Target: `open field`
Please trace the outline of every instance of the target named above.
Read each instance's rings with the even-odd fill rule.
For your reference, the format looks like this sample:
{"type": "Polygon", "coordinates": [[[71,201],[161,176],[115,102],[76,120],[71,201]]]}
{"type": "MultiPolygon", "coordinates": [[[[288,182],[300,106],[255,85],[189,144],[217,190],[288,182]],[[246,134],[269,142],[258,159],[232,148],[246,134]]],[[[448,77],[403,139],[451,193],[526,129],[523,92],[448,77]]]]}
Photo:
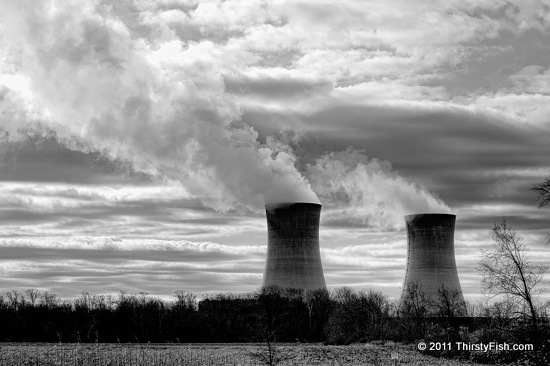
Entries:
{"type": "MultiPolygon", "coordinates": [[[[263,364],[250,355],[258,350],[258,346],[247,344],[151,344],[147,345],[113,344],[0,344],[0,366],[87,366],[184,366],[258,366],[263,364]]],[[[398,364],[412,366],[445,365],[447,366],[474,365],[478,364],[435,358],[423,355],[414,350],[414,346],[397,345],[393,346],[367,345],[337,346],[307,345],[285,345],[277,345],[276,350],[286,355],[290,355],[292,359],[279,365],[287,365],[351,366],[360,365],[394,365],[390,358],[391,352],[398,352],[399,357],[398,364]]]]}

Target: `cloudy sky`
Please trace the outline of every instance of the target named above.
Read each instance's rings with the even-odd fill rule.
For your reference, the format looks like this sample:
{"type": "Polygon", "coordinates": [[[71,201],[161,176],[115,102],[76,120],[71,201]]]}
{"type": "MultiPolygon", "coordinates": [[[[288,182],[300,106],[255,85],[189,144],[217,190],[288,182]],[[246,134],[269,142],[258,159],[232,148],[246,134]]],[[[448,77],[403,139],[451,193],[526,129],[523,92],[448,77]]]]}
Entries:
{"type": "Polygon", "coordinates": [[[52,291],[65,298],[76,297],[82,290],[97,294],[141,291],[168,298],[178,289],[196,293],[253,291],[260,286],[266,250],[265,202],[286,201],[322,202],[323,206],[320,234],[322,260],[328,288],[376,289],[396,298],[405,275],[406,241],[403,215],[436,211],[457,214],[455,249],[460,280],[467,300],[480,300],[480,278],[475,269],[482,249],[491,247],[490,229],[504,218],[524,237],[533,263],[550,264],[548,209],[538,209],[535,194],[528,189],[550,174],[550,0],[497,0],[345,1],[31,0],[0,0],[0,292],[33,288],[52,291]]]}

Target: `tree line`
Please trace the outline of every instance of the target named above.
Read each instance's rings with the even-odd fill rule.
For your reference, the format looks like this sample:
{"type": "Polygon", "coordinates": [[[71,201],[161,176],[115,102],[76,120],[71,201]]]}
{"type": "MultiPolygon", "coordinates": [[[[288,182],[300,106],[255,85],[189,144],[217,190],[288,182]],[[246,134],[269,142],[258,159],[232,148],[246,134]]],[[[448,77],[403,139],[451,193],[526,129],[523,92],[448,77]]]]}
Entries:
{"type": "Polygon", "coordinates": [[[62,300],[53,293],[30,289],[23,292],[12,291],[0,294],[0,342],[145,342],[161,343],[212,342],[253,342],[259,329],[274,329],[279,342],[325,342],[333,344],[346,344],[376,340],[411,341],[428,338],[435,328],[451,331],[458,336],[460,331],[477,331],[484,327],[501,327],[513,324],[532,324],[531,311],[537,312],[536,326],[547,324],[546,305],[539,304],[532,310],[511,298],[489,304],[481,302],[476,304],[463,303],[457,293],[441,288],[436,299],[426,296],[419,285],[414,284],[406,289],[401,301],[394,300],[380,292],[371,290],[356,291],[346,287],[331,291],[323,290],[308,291],[270,286],[247,294],[219,294],[206,296],[200,301],[190,292],[176,291],[172,300],[166,301],[144,293],[132,294],[121,292],[116,296],[95,295],[85,292],[72,301],[62,300]]]}
{"type": "Polygon", "coordinates": [[[85,292],[72,301],[62,300],[51,292],[30,289],[23,292],[13,291],[0,294],[0,341],[7,342],[177,342],[252,342],[259,331],[265,329],[273,330],[280,342],[323,342],[342,344],[382,339],[401,341],[411,341],[425,337],[428,322],[436,321],[447,326],[461,323],[466,315],[466,306],[456,301],[457,295],[442,288],[436,301],[426,297],[419,286],[409,287],[404,301],[398,302],[377,291],[355,291],[346,287],[332,291],[322,290],[307,291],[270,286],[247,294],[219,294],[206,296],[199,302],[193,293],[181,291],[176,291],[172,300],[165,301],[145,293],[133,294],[121,292],[116,296],[95,295],[85,292]]]}
{"type": "Polygon", "coordinates": [[[442,350],[440,356],[464,358],[491,363],[505,361],[516,361],[522,357],[550,357],[547,346],[550,332],[548,324],[547,304],[541,304],[533,300],[532,306],[527,306],[524,298],[509,296],[492,303],[463,303],[458,293],[441,287],[436,298],[428,297],[417,283],[406,288],[400,300],[394,300],[380,292],[371,290],[356,291],[346,287],[331,291],[323,290],[308,291],[270,286],[247,294],[219,294],[206,296],[200,301],[191,292],[177,291],[169,302],[144,293],[132,294],[121,292],[116,296],[95,295],[84,291],[76,300],[62,300],[52,292],[30,289],[23,292],[11,291],[0,294],[0,342],[125,343],[139,343],[262,342],[267,341],[290,342],[321,342],[329,344],[345,344],[380,341],[412,342],[416,341],[488,343],[532,343],[537,345],[537,351],[528,353],[513,352],[494,354],[442,350]]]}

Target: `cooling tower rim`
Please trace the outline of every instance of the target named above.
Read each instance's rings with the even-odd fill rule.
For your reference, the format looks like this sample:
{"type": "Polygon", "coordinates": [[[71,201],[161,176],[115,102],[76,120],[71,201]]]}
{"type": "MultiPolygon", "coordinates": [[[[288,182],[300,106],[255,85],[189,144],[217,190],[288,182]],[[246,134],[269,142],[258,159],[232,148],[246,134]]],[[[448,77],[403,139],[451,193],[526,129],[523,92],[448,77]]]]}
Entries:
{"type": "Polygon", "coordinates": [[[420,213],[418,214],[412,214],[406,215],[404,216],[407,221],[408,221],[415,218],[428,217],[455,217],[456,219],[456,215],[455,214],[443,213],[420,213]]]}
{"type": "Polygon", "coordinates": [[[443,213],[423,213],[419,214],[405,215],[405,222],[411,222],[419,220],[428,219],[435,219],[446,220],[444,219],[452,220],[456,220],[456,216],[455,214],[443,213]]]}
{"type": "Polygon", "coordinates": [[[292,206],[312,207],[322,207],[322,204],[318,203],[310,202],[290,201],[288,202],[280,202],[266,203],[265,205],[265,209],[267,210],[271,210],[285,208],[289,208],[292,206]]]}

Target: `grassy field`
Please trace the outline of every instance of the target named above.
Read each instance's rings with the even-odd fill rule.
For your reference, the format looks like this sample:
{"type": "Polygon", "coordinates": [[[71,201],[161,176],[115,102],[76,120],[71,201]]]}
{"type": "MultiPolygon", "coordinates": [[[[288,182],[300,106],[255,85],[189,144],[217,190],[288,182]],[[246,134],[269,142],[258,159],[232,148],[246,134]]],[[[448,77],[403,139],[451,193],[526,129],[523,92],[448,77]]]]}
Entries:
{"type": "MultiPolygon", "coordinates": [[[[94,345],[82,344],[0,344],[0,366],[88,366],[176,366],[180,365],[199,366],[250,366],[263,365],[250,354],[258,351],[258,346],[246,344],[228,344],[158,345],[104,344],[94,345]]],[[[393,346],[367,345],[337,346],[307,345],[277,345],[276,352],[293,358],[279,365],[324,365],[328,366],[383,365],[394,365],[390,358],[391,352],[398,352],[398,365],[418,366],[439,365],[457,366],[462,365],[478,365],[470,363],[435,358],[419,354],[414,350],[414,346],[392,345],[393,346]]]]}

